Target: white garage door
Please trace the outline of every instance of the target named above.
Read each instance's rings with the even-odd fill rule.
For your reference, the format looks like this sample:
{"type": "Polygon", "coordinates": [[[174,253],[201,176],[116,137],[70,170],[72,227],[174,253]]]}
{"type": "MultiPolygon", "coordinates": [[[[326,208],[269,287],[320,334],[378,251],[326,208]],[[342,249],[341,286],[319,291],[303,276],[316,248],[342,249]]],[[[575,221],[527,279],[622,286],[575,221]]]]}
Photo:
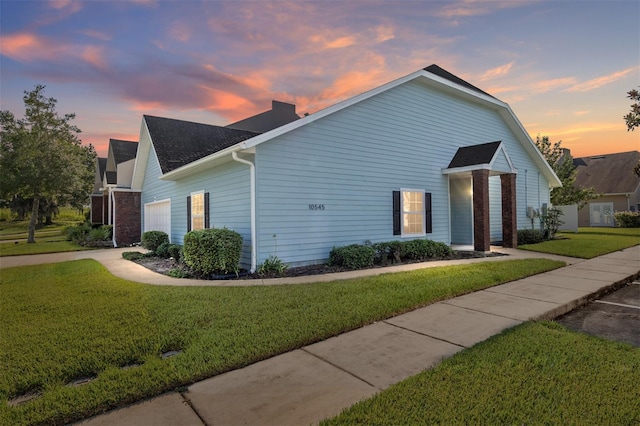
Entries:
{"type": "Polygon", "coordinates": [[[154,230],[166,232],[171,237],[171,204],[170,200],[163,200],[145,204],[144,209],[144,232],[154,230]]]}

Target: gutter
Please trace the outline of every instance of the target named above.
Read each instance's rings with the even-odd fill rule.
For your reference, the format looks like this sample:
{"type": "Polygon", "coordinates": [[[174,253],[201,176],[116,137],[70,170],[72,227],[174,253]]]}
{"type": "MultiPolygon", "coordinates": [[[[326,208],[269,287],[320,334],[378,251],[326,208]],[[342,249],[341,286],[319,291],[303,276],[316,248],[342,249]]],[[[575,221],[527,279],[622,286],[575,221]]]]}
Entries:
{"type": "Polygon", "coordinates": [[[234,161],[248,165],[250,168],[250,182],[251,226],[251,263],[250,272],[253,273],[257,270],[257,260],[256,213],[256,185],[255,164],[252,162],[238,157],[237,151],[232,151],[232,157],[234,161]]]}

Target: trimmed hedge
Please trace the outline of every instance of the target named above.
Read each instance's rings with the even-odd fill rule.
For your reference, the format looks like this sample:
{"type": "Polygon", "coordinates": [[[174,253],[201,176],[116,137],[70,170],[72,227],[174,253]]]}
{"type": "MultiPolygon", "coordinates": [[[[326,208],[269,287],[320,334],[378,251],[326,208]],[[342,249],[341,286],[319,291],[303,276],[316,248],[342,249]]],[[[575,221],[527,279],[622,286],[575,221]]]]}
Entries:
{"type": "Polygon", "coordinates": [[[333,247],[329,255],[328,265],[333,266],[340,266],[349,269],[357,269],[372,266],[374,263],[375,250],[370,246],[355,244],[341,247],[333,247]]]}
{"type": "Polygon", "coordinates": [[[226,274],[233,272],[238,273],[240,257],[242,246],[242,236],[237,232],[224,228],[220,229],[209,229],[193,231],[186,234],[184,238],[183,253],[183,260],[185,264],[195,272],[204,276],[226,274]]]}
{"type": "Polygon", "coordinates": [[[614,214],[616,225],[617,227],[626,228],[640,228],[640,212],[624,211],[620,212],[615,212],[614,214]]]}
{"type": "Polygon", "coordinates": [[[328,264],[331,266],[339,266],[351,269],[357,269],[367,267],[374,264],[386,265],[390,263],[399,263],[405,261],[425,260],[427,259],[447,257],[453,254],[453,250],[447,245],[443,243],[425,239],[415,239],[417,240],[399,241],[397,240],[372,244],[369,242],[363,245],[357,244],[336,248],[335,246],[330,252],[328,264]]]}
{"type": "Polygon", "coordinates": [[[519,245],[532,244],[536,244],[544,241],[544,234],[540,230],[534,229],[524,229],[517,231],[517,244],[519,245]]]}
{"type": "Polygon", "coordinates": [[[142,234],[141,244],[143,248],[155,252],[161,244],[165,243],[169,243],[169,236],[165,232],[159,231],[147,231],[142,234]]]}

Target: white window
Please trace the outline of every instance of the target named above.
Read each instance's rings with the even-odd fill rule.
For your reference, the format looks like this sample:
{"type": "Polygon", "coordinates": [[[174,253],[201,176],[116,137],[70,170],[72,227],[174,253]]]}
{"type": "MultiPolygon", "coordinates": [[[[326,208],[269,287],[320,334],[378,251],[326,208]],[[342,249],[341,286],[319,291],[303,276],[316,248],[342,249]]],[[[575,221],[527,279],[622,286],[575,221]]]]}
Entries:
{"type": "Polygon", "coordinates": [[[402,236],[414,236],[425,235],[425,194],[423,190],[410,190],[402,189],[401,194],[402,230],[402,236]]]}
{"type": "Polygon", "coordinates": [[[202,192],[192,193],[190,198],[191,206],[191,230],[200,230],[205,228],[205,196],[203,190],[202,192]]]}

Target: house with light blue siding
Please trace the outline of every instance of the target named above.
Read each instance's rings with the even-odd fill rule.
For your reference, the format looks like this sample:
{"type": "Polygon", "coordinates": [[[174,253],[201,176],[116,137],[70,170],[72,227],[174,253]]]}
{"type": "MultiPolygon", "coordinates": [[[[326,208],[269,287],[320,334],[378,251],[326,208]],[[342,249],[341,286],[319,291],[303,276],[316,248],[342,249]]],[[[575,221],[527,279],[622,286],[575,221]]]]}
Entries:
{"type": "Polygon", "coordinates": [[[431,66],[304,117],[299,118],[289,104],[273,102],[273,126],[265,126],[266,116],[262,113],[253,127],[251,118],[226,127],[148,116],[143,117],[132,187],[142,192],[142,231],[163,230],[179,245],[188,230],[210,227],[234,229],[244,237],[242,267],[252,270],[273,254],[292,266],[325,262],[332,247],[358,243],[423,238],[455,245],[473,246],[474,250],[488,252],[492,242],[515,248],[517,230],[541,226],[531,213],[548,206],[550,189],[561,184],[509,106],[505,103],[435,65],[431,66]]]}

